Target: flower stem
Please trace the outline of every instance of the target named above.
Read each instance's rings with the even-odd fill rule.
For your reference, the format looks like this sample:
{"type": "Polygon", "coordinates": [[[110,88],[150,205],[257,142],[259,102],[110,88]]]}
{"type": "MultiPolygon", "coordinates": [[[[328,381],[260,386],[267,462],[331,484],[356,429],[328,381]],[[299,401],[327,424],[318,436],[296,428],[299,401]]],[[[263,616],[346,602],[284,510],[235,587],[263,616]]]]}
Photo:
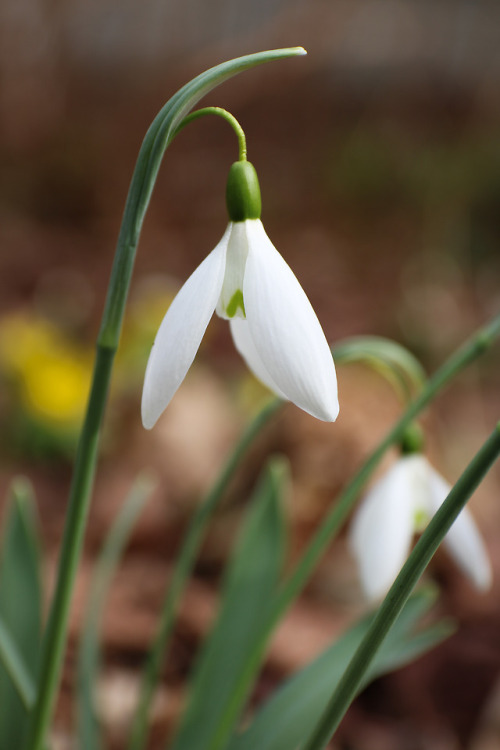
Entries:
{"type": "Polygon", "coordinates": [[[451,490],[445,501],[438,510],[423,533],[381,605],[366,635],[352,658],[337,687],[319,723],[303,750],[323,750],[327,745],[359,689],[365,674],[383,641],[402,609],[414,587],[446,534],[471,495],[500,454],[500,422],[451,490]]]}
{"type": "Polygon", "coordinates": [[[225,119],[233,129],[238,139],[239,153],[239,161],[246,161],[247,155],[246,137],[242,127],[236,118],[229,112],[223,108],[211,106],[194,111],[184,118],[175,131],[173,137],[174,137],[189,124],[193,121],[207,115],[215,115],[225,119]]]}
{"type": "Polygon", "coordinates": [[[105,406],[114,356],[114,349],[98,347],[90,399],[77,453],[62,547],[58,568],[57,582],[48,622],[44,636],[37,698],[27,740],[27,748],[42,749],[57,689],[65,644],[68,617],[73,585],[79,560],[88,513],[99,439],[99,433],[105,406]]]}
{"type": "Polygon", "coordinates": [[[37,687],[37,695],[27,735],[26,750],[42,750],[50,721],[57,691],[64,653],[71,597],[82,547],[96,466],[100,430],[104,414],[114,358],[120,336],[125,308],[141,229],[164,153],[171,142],[178,125],[203,96],[232,76],[263,63],[305,54],[301,47],[262,52],[237,58],[213,67],[196,77],[179,90],[162,108],[148,130],[141,147],[130,185],[119,235],[98,339],[93,379],[84,423],[79,441],[57,575],[56,587],[43,640],[40,672],[37,687]]]}
{"type": "Polygon", "coordinates": [[[140,697],[131,731],[128,750],[139,750],[144,747],[147,737],[149,712],[154,692],[158,682],[162,666],[172,633],[175,616],[179,601],[199,550],[204,531],[213,513],[220,501],[239,463],[253,441],[270,419],[283,404],[279,399],[275,399],[260,411],[242,435],[215,483],[198,508],[189,525],[173,574],[164,603],[156,636],[149,652],[143,674],[140,697]]]}

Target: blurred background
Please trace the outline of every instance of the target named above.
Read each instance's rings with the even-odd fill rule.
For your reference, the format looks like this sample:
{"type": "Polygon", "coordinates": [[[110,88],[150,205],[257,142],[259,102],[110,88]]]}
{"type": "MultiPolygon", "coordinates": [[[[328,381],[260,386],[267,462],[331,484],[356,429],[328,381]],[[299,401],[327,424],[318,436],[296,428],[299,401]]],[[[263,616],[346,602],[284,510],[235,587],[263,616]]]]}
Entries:
{"type": "MultiPolygon", "coordinates": [[[[355,334],[383,334],[405,344],[432,372],[456,346],[500,308],[500,6],[493,0],[257,0],[253,1],[139,0],[2,0],[0,7],[0,347],[1,503],[14,474],[27,474],[36,489],[47,561],[47,592],[60,541],[76,436],[85,404],[96,337],[124,202],[141,140],[160,106],[191,77],[225,59],[268,48],[303,45],[309,56],[272,64],[240,75],[211,94],[204,103],[226,107],[241,121],[261,183],[264,221],[268,234],[300,279],[331,343],[355,334]]],[[[155,431],[146,434],[139,422],[139,401],[145,364],[158,323],[180,284],[216,244],[226,225],[224,190],[229,165],[238,157],[234,133],[216,117],[187,128],[167,152],[143,231],[113,385],[84,563],[75,603],[70,651],[57,718],[57,747],[70,747],[74,651],[85,601],[86,582],[97,549],[136,473],[147,466],[159,475],[159,490],[141,520],[117,581],[103,633],[106,653],[100,705],[111,747],[120,748],[137,685],[137,669],[149,640],[183,527],[243,426],[267,395],[245,371],[223,322],[214,319],[190,374],[155,431]]],[[[441,609],[458,617],[459,632],[435,653],[397,675],[377,681],[359,699],[341,729],[336,747],[487,750],[500,747],[499,469],[495,469],[471,502],[489,547],[498,576],[491,595],[477,596],[442,554],[430,572],[442,587],[441,609]]],[[[280,451],[290,457],[294,488],[288,503],[293,557],[353,472],[402,410],[398,395],[375,374],[347,365],[339,371],[341,415],[335,426],[319,424],[290,405],[266,431],[244,465],[206,543],[182,613],[174,658],[166,668],[151,747],[173,725],[181,705],[189,661],[216,604],[218,578],[244,503],[267,454],[280,451]]],[[[274,643],[260,689],[260,696],[315,654],[365,607],[354,568],[341,539],[331,552],[274,643]]],[[[462,375],[425,417],[431,460],[450,481],[456,478],[500,416],[498,348],[462,375]]]]}

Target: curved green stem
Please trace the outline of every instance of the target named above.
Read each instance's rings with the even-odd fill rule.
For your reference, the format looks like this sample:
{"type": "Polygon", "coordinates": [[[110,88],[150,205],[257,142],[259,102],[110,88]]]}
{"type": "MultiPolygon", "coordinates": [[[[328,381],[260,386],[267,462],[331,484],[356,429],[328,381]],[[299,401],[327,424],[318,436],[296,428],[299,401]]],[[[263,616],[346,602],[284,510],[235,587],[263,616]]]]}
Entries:
{"type": "Polygon", "coordinates": [[[342,677],[319,723],[303,750],[324,750],[357,693],[364,677],[386,635],[400,613],[410,594],[446,534],[471,495],[500,454],[500,422],[463,473],[423,533],[381,605],[372,623],[342,677]]]}
{"type": "Polygon", "coordinates": [[[204,531],[214,511],[222,497],[239,463],[253,441],[270,419],[284,403],[274,398],[254,419],[243,434],[214,485],[198,508],[190,523],[169,587],[164,603],[156,636],[149,652],[143,675],[139,701],[131,732],[128,746],[129,750],[140,750],[145,744],[147,738],[149,711],[154,693],[160,676],[162,666],[171,637],[178,604],[188,578],[191,572],[201,544],[204,531]]]}
{"type": "Polygon", "coordinates": [[[100,429],[102,424],[114,357],[119,341],[126,302],[142,225],[165,150],[171,142],[178,125],[201,98],[217,86],[238,73],[265,62],[306,54],[302,48],[289,48],[258,53],[231,60],[206,71],[181,88],[163,107],[148,130],[139,153],[126,202],[97,344],[97,353],[87,411],[77,453],[57,575],[56,587],[44,636],[37,696],[27,736],[26,750],[42,750],[50,721],[59,681],[66,639],[70,602],[83,542],[96,466],[100,429]]]}
{"type": "Polygon", "coordinates": [[[245,134],[239,122],[231,113],[224,109],[219,107],[207,107],[194,111],[185,117],[174,132],[173,137],[177,136],[179,132],[192,122],[206,115],[215,115],[220,117],[226,121],[233,129],[238,139],[239,153],[239,161],[245,161],[247,157],[247,150],[245,134]]]}

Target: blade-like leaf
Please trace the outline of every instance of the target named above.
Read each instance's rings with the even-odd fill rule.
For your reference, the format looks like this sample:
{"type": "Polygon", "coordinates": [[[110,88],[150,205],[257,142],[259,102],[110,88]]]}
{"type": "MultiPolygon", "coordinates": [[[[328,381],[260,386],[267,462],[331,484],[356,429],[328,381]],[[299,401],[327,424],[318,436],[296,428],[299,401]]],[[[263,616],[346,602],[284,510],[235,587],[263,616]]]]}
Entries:
{"type": "MultiPolygon", "coordinates": [[[[189,703],[173,746],[173,750],[212,750],[224,746],[232,729],[235,717],[246,696],[246,691],[241,688],[241,675],[247,671],[247,656],[260,638],[272,598],[276,590],[284,556],[284,524],[280,506],[280,499],[284,478],[283,465],[270,465],[256,492],[240,539],[227,571],[220,612],[214,627],[203,648],[195,668],[189,703]],[[234,708],[227,713],[229,704],[234,708]]],[[[252,673],[244,686],[250,688],[252,673]]]]}
{"type": "Polygon", "coordinates": [[[100,667],[99,629],[110,583],[135,523],[145,504],[151,496],[154,486],[150,478],[141,476],[135,482],[106,539],[96,564],[92,579],[87,608],[87,615],[84,621],[78,656],[78,747],[82,750],[99,750],[104,747],[93,695],[100,667]]]}
{"type": "MultiPolygon", "coordinates": [[[[42,620],[42,604],[40,562],[40,542],[35,513],[35,504],[32,489],[27,480],[19,478],[12,483],[1,547],[0,578],[0,616],[2,620],[4,634],[15,644],[16,652],[11,651],[10,656],[21,665],[21,678],[28,690],[27,700],[33,699],[34,693],[31,683],[31,675],[36,676],[39,660],[42,620]]],[[[19,695],[8,668],[0,664],[0,750],[10,750],[21,747],[27,720],[27,709],[19,695]]]]}
{"type": "MultiPolygon", "coordinates": [[[[366,632],[372,619],[370,615],[355,625],[313,662],[288,681],[258,713],[247,731],[231,740],[227,750],[295,750],[306,740],[327,704],[332,691],[366,632]]],[[[387,643],[380,652],[366,680],[365,684],[375,677],[406,664],[434,646],[450,634],[450,625],[442,623],[434,625],[413,634],[419,620],[429,609],[435,598],[433,592],[426,590],[417,593],[409,601],[388,637],[387,643]]]]}
{"type": "Polygon", "coordinates": [[[35,698],[36,687],[31,674],[21,655],[12,635],[0,616],[0,663],[3,667],[18,695],[23,705],[28,712],[31,708],[35,698]]]}

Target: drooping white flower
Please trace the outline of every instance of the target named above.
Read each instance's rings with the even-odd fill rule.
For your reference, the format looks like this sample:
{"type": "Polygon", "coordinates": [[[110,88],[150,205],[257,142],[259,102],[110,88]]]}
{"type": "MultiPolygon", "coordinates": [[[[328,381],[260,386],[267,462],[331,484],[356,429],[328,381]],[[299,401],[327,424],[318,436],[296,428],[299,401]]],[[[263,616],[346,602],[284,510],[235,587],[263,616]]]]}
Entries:
{"type": "MultiPolygon", "coordinates": [[[[361,583],[368,598],[376,600],[385,595],[399,572],[408,555],[415,532],[422,530],[449,494],[451,487],[420,453],[413,453],[399,458],[386,474],[374,484],[362,500],[352,522],[349,538],[350,547],[359,567],[361,583]]],[[[470,512],[465,508],[461,512],[444,538],[443,543],[458,565],[478,589],[487,590],[491,584],[492,575],[490,562],[484,544],[470,512]]]]}
{"type": "Polygon", "coordinates": [[[235,346],[256,376],[280,397],[291,401],[310,414],[324,421],[335,421],[339,411],[335,368],[330,350],[314,310],[292,271],[270,241],[260,220],[260,194],[255,170],[249,162],[238,162],[232,166],[228,183],[227,202],[231,220],[221,240],[184,284],[170,306],[159,328],[147,365],[142,400],[142,420],[145,427],[151,429],[180,385],[193,361],[213,312],[229,321],[235,346]]]}

